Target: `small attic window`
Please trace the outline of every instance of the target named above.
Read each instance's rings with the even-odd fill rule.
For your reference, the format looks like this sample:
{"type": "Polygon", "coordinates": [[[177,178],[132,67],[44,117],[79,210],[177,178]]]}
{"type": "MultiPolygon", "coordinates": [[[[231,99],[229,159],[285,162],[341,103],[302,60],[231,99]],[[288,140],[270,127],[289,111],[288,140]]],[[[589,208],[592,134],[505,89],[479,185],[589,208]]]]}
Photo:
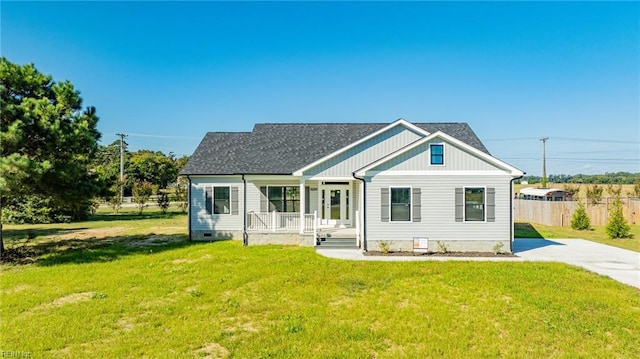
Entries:
{"type": "Polygon", "coordinates": [[[444,165],[444,145],[442,144],[430,144],[430,164],[433,165],[444,165]]]}

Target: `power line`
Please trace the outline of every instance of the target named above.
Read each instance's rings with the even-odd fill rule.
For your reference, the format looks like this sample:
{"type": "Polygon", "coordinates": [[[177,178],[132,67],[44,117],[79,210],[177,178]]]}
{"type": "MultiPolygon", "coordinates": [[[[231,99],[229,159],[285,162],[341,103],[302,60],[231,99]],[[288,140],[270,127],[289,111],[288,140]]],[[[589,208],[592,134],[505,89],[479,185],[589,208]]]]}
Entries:
{"type": "Polygon", "coordinates": [[[584,138],[559,137],[553,137],[554,140],[572,141],[583,142],[609,143],[630,144],[640,144],[640,141],[615,140],[602,139],[584,138]]]}
{"type": "Polygon", "coordinates": [[[201,138],[199,138],[184,136],[161,135],[150,134],[146,134],[130,133],[129,136],[138,137],[160,138],[171,139],[192,139],[197,140],[201,138]]]}
{"type": "MultiPolygon", "coordinates": [[[[640,144],[640,141],[617,140],[607,139],[582,138],[564,137],[553,137],[547,137],[556,141],[570,141],[579,142],[602,143],[606,143],[629,144],[640,144]]],[[[522,137],[518,138],[503,138],[483,139],[482,142],[497,142],[516,141],[520,141],[539,140],[539,138],[533,137],[522,137]]]]}

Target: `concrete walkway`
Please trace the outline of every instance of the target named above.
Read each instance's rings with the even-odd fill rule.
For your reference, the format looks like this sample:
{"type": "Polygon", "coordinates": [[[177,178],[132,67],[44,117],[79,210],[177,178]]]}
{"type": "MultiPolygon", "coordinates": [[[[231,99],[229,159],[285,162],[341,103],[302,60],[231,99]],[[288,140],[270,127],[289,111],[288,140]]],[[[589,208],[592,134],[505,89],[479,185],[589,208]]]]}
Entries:
{"type": "Polygon", "coordinates": [[[317,248],[316,252],[326,257],[350,260],[387,261],[446,261],[450,260],[463,261],[546,261],[561,262],[581,267],[593,272],[607,276],[628,285],[640,288],[640,253],[581,239],[547,239],[533,238],[529,239],[517,238],[514,243],[514,251],[515,257],[455,257],[433,256],[364,256],[360,250],[327,249],[317,248]]]}

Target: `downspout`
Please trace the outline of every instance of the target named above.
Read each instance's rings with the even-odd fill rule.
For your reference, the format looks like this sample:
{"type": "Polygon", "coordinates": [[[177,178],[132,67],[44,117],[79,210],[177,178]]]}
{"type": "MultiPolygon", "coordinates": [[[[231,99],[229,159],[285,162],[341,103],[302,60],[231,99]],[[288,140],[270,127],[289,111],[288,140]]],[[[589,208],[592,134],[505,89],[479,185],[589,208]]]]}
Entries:
{"type": "Polygon", "coordinates": [[[513,253],[513,243],[515,239],[514,226],[515,225],[514,220],[514,181],[520,179],[524,177],[524,174],[520,176],[512,178],[510,181],[510,242],[509,240],[510,245],[509,249],[510,253],[513,253]]]}
{"type": "Polygon", "coordinates": [[[363,249],[365,252],[368,251],[367,245],[366,234],[366,227],[367,229],[366,222],[366,179],[357,177],[355,172],[351,173],[355,179],[362,181],[363,187],[363,196],[362,201],[363,205],[362,212],[362,222],[363,220],[362,227],[362,237],[363,249]]]}
{"type": "Polygon", "coordinates": [[[192,184],[191,180],[188,174],[186,177],[188,181],[188,204],[187,208],[188,220],[188,238],[190,242],[192,239],[192,229],[191,208],[191,203],[192,189],[191,191],[192,184]]]}
{"type": "Polygon", "coordinates": [[[247,222],[247,184],[245,176],[245,174],[241,174],[241,175],[243,182],[243,246],[247,246],[248,244],[247,222]]]}

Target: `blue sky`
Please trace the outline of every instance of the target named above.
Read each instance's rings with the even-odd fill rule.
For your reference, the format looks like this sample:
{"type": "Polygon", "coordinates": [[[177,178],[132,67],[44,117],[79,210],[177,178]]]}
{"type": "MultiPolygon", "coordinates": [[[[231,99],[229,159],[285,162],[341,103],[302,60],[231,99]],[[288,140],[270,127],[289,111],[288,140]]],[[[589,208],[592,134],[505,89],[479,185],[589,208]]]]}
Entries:
{"type": "Polygon", "coordinates": [[[70,79],[81,92],[86,106],[96,106],[105,145],[115,140],[117,132],[129,133],[130,150],[145,148],[189,156],[207,131],[250,131],[256,122],[391,122],[401,117],[413,122],[468,122],[494,155],[534,175],[541,174],[541,137],[547,136],[547,172],[551,174],[599,173],[621,171],[640,172],[640,3],[550,2],[408,2],[404,3],[368,2],[17,2],[1,1],[1,51],[10,61],[22,64],[33,62],[40,71],[53,75],[55,80],[70,79]]]}

